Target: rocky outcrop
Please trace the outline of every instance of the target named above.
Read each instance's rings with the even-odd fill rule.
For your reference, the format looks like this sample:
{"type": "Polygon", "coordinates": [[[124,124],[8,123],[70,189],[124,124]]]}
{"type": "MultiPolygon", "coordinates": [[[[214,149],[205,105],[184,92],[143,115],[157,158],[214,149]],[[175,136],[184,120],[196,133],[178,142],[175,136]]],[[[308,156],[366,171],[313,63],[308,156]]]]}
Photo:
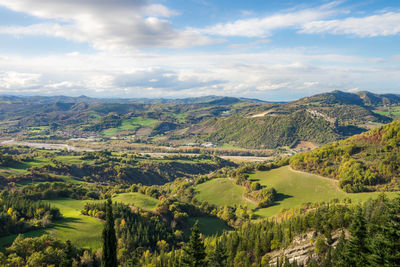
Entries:
{"type": "MultiPolygon", "coordinates": [[[[282,261],[286,256],[290,263],[296,262],[299,266],[307,266],[309,262],[313,259],[318,262],[319,258],[318,254],[314,253],[315,247],[315,241],[317,238],[317,232],[313,231],[295,237],[289,247],[285,249],[283,249],[269,253],[268,255],[271,260],[269,262],[270,266],[277,266],[277,263],[282,261]]],[[[341,231],[336,231],[332,233],[332,242],[331,247],[335,248],[337,244],[339,238],[341,234],[341,231]]],[[[349,235],[346,231],[345,234],[347,239],[349,235]]]]}

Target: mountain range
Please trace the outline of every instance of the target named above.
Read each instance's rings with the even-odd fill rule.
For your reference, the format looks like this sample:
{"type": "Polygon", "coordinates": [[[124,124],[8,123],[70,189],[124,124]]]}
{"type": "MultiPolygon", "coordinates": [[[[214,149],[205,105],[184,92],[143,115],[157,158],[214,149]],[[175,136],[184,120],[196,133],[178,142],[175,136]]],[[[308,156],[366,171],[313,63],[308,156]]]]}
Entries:
{"type": "Polygon", "coordinates": [[[82,96],[78,97],[58,96],[47,97],[37,96],[28,97],[16,96],[0,96],[0,136],[31,140],[49,138],[53,140],[64,140],[94,136],[98,138],[127,140],[165,145],[201,144],[208,141],[218,146],[245,148],[257,148],[266,149],[282,147],[309,148],[348,137],[380,126],[400,116],[400,95],[390,94],[376,94],[364,91],[355,93],[334,91],[283,103],[270,102],[254,99],[214,96],[179,99],[101,99],[82,96]]]}

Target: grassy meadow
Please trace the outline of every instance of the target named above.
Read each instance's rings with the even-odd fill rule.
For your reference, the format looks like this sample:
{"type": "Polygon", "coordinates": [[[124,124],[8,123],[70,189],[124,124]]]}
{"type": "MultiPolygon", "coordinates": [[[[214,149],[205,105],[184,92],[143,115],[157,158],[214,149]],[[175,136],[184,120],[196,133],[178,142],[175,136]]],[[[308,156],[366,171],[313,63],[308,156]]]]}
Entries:
{"type": "Polygon", "coordinates": [[[233,230],[228,226],[221,220],[215,217],[194,217],[188,219],[188,226],[185,230],[184,234],[187,236],[190,236],[190,230],[196,221],[198,221],[200,230],[203,235],[208,236],[219,234],[226,230],[233,230]]]}
{"type": "Polygon", "coordinates": [[[196,188],[196,198],[200,201],[206,201],[212,204],[219,205],[230,205],[230,206],[242,204],[243,205],[247,205],[251,208],[256,207],[253,203],[247,200],[243,197],[244,193],[244,187],[234,184],[231,179],[223,178],[217,178],[198,185],[196,188]]]}
{"type": "MultiPolygon", "coordinates": [[[[87,216],[81,214],[81,210],[86,202],[96,202],[92,200],[90,200],[56,199],[58,200],[52,200],[46,201],[53,206],[59,208],[64,218],[53,222],[49,228],[24,233],[24,236],[30,237],[34,237],[46,234],[52,235],[63,241],[69,240],[73,243],[81,247],[96,249],[101,247],[101,235],[103,227],[103,224],[100,220],[87,216]]],[[[12,235],[0,238],[0,247],[2,247],[13,242],[17,235],[12,235]]]]}
{"type": "Polygon", "coordinates": [[[146,210],[154,210],[159,202],[160,201],[149,196],[139,193],[122,193],[113,197],[113,201],[130,205],[131,204],[146,210]]]}
{"type": "MultiPolygon", "coordinates": [[[[96,249],[101,247],[101,235],[103,227],[103,223],[101,220],[80,214],[82,209],[87,202],[102,202],[105,200],[85,200],[63,199],[58,199],[56,200],[47,200],[51,205],[58,208],[63,216],[63,218],[53,222],[49,228],[32,231],[23,234],[25,236],[30,237],[34,237],[46,234],[53,235],[63,241],[69,240],[80,247],[96,249]]],[[[113,197],[113,202],[121,202],[127,204],[131,204],[144,209],[151,210],[155,208],[159,201],[148,196],[138,193],[123,193],[113,197]]],[[[0,238],[0,248],[12,243],[17,236],[18,235],[12,235],[0,238]]]]}
{"type": "MultiPolygon", "coordinates": [[[[316,202],[329,201],[335,198],[340,199],[349,198],[354,202],[366,201],[370,198],[376,198],[381,192],[356,193],[352,194],[344,192],[338,188],[336,180],[326,178],[312,174],[292,170],[288,166],[268,171],[257,172],[250,175],[250,180],[259,182],[263,186],[275,188],[279,194],[278,199],[273,206],[257,210],[256,213],[259,217],[266,218],[276,215],[283,209],[295,208],[309,202],[316,202]]],[[[254,208],[254,205],[243,198],[244,188],[234,184],[230,179],[222,178],[211,180],[196,187],[197,193],[196,198],[201,201],[205,201],[217,205],[229,205],[248,204],[249,208],[254,208]]],[[[388,192],[386,196],[394,197],[400,193],[394,192],[388,192]]]]}

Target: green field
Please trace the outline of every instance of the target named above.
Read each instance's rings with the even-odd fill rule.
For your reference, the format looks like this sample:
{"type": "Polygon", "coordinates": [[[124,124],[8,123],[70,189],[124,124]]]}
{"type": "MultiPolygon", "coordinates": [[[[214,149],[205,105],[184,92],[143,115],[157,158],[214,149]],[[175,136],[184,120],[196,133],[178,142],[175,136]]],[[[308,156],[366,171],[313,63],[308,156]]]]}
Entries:
{"type": "MultiPolygon", "coordinates": [[[[16,164],[11,167],[0,167],[0,175],[6,176],[15,175],[21,175],[29,173],[28,169],[32,167],[42,167],[45,165],[55,165],[47,158],[41,157],[37,157],[32,161],[26,161],[16,164]]],[[[79,156],[56,156],[55,159],[64,163],[73,164],[80,164],[84,162],[91,162],[87,160],[81,160],[79,156]]],[[[61,175],[51,174],[52,177],[56,177],[61,179],[66,182],[77,183],[84,183],[84,182],[69,176],[65,176],[61,175]]],[[[40,183],[40,181],[34,181],[33,183],[30,181],[23,181],[18,183],[18,185],[24,185],[40,183]]]]}
{"type": "Polygon", "coordinates": [[[217,147],[228,149],[243,149],[242,147],[236,146],[231,144],[225,143],[217,147]]]}
{"type": "Polygon", "coordinates": [[[373,112],[380,115],[389,116],[389,115],[393,117],[400,117],[400,107],[397,106],[397,107],[382,108],[380,109],[373,110],[373,112]],[[390,108],[390,112],[389,114],[389,110],[390,108]]]}
{"type": "Polygon", "coordinates": [[[103,131],[103,134],[107,136],[112,136],[120,132],[125,131],[135,131],[137,128],[142,127],[154,127],[158,122],[157,120],[146,118],[138,117],[135,117],[131,118],[122,120],[122,122],[120,126],[116,128],[111,128],[103,131]]]}
{"type": "MultiPolygon", "coordinates": [[[[81,215],[81,210],[86,202],[95,202],[88,200],[59,199],[57,200],[52,200],[46,201],[53,206],[59,208],[63,216],[63,218],[52,223],[49,228],[25,233],[24,236],[33,237],[39,236],[45,234],[53,235],[57,238],[64,241],[69,240],[74,244],[80,247],[97,249],[101,247],[101,236],[103,225],[100,220],[87,216],[81,215]]],[[[7,244],[10,244],[16,237],[16,235],[0,238],[0,246],[2,247],[7,244]]]]}
{"type": "Polygon", "coordinates": [[[66,164],[81,164],[85,162],[89,164],[92,163],[92,160],[85,160],[81,159],[81,156],[56,156],[55,159],[62,162],[66,164]]]}
{"type": "Polygon", "coordinates": [[[47,164],[51,164],[51,163],[48,159],[40,157],[36,157],[35,160],[27,162],[23,162],[13,165],[15,166],[9,167],[1,167],[0,170],[0,174],[6,176],[14,174],[17,175],[25,174],[27,173],[29,168],[34,167],[42,167],[47,164]]]}
{"type": "Polygon", "coordinates": [[[200,201],[206,201],[212,204],[219,205],[230,205],[230,206],[242,204],[243,205],[247,205],[251,208],[254,208],[256,206],[252,203],[243,198],[244,192],[244,187],[234,184],[231,179],[223,178],[217,178],[219,179],[214,179],[201,184],[197,185],[196,190],[196,198],[200,201]]]}
{"type": "MultiPolygon", "coordinates": [[[[349,198],[354,202],[364,201],[378,196],[380,192],[348,194],[338,188],[336,180],[330,179],[307,173],[299,172],[291,170],[290,167],[282,167],[282,168],[251,174],[249,180],[258,181],[262,185],[269,187],[274,187],[278,193],[278,200],[273,206],[258,210],[254,213],[264,218],[276,215],[283,209],[295,208],[309,202],[314,203],[316,202],[329,201],[335,198],[342,199],[349,198]]],[[[206,182],[197,186],[196,189],[197,194],[196,198],[200,201],[207,201],[212,204],[219,205],[232,205],[247,204],[250,208],[254,208],[254,204],[249,202],[243,198],[244,188],[233,183],[230,179],[224,178],[218,178],[206,182]]],[[[390,197],[398,196],[398,192],[391,192],[386,194],[390,197]]]]}
{"type": "Polygon", "coordinates": [[[130,204],[147,210],[154,210],[159,202],[160,201],[149,196],[139,193],[121,193],[112,198],[114,202],[118,202],[126,204],[130,204]]]}
{"type": "Polygon", "coordinates": [[[194,217],[188,219],[188,226],[184,233],[186,237],[190,235],[190,229],[194,224],[197,220],[199,224],[200,232],[204,235],[209,236],[219,234],[226,230],[231,230],[233,229],[228,226],[221,220],[215,217],[194,217]]]}
{"type": "MultiPolygon", "coordinates": [[[[45,201],[55,207],[59,208],[63,218],[52,223],[49,228],[32,231],[25,233],[24,236],[31,237],[35,237],[47,234],[54,236],[62,241],[71,240],[72,243],[80,247],[96,249],[101,247],[101,235],[103,227],[103,223],[98,219],[80,214],[82,209],[87,202],[96,202],[100,203],[105,200],[85,200],[63,199],[45,201]]],[[[139,193],[121,193],[112,198],[114,202],[121,202],[127,204],[131,204],[149,210],[153,210],[160,201],[139,193]]],[[[217,218],[209,217],[198,217],[189,219],[189,226],[187,232],[197,219],[198,219],[201,232],[206,235],[212,235],[220,233],[224,230],[229,230],[230,228],[217,218]]],[[[7,245],[11,244],[18,235],[12,235],[0,238],[0,249],[7,245]]]]}
{"type": "MultiPolygon", "coordinates": [[[[83,184],[87,182],[80,180],[79,180],[73,177],[69,176],[57,175],[54,174],[51,176],[62,179],[65,182],[69,182],[75,184],[83,184]]],[[[35,181],[25,180],[17,183],[18,186],[32,185],[42,183],[47,182],[49,181],[35,181]]]]}
{"type": "MultiPolygon", "coordinates": [[[[53,235],[59,239],[65,241],[69,239],[75,244],[81,247],[89,247],[95,249],[99,248],[101,245],[101,234],[103,226],[100,220],[80,214],[85,203],[90,202],[102,202],[105,200],[85,200],[63,199],[45,201],[60,209],[63,218],[54,222],[49,228],[29,232],[24,234],[26,236],[33,237],[45,234],[53,235]]],[[[148,196],[138,193],[125,193],[114,196],[113,200],[115,202],[121,202],[127,204],[133,204],[141,208],[151,210],[155,208],[159,201],[148,196]]],[[[15,235],[0,238],[0,247],[11,243],[17,237],[15,235]]]]}
{"type": "Polygon", "coordinates": [[[174,112],[163,112],[164,115],[168,116],[173,117],[180,123],[186,123],[187,112],[176,113],[174,112]]]}
{"type": "MultiPolygon", "coordinates": [[[[370,198],[376,198],[381,192],[361,193],[352,194],[346,193],[338,188],[336,180],[325,178],[315,175],[291,170],[289,166],[280,168],[263,172],[257,172],[251,175],[249,179],[255,180],[268,187],[274,187],[280,195],[280,200],[276,202],[276,205],[256,211],[256,214],[262,217],[269,217],[275,215],[280,212],[281,209],[286,209],[298,207],[305,203],[312,202],[312,203],[316,202],[329,201],[335,198],[342,199],[349,198],[354,202],[366,201],[370,198]]],[[[396,192],[391,192],[386,194],[391,198],[399,194],[396,192]]]]}

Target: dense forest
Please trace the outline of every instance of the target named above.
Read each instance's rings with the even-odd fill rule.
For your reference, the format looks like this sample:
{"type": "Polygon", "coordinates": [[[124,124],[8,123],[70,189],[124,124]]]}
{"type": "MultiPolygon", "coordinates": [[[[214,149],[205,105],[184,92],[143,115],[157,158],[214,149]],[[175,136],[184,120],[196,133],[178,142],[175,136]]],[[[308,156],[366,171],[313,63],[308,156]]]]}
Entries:
{"type": "MultiPolygon", "coordinates": [[[[352,205],[341,202],[321,203],[310,209],[302,209],[279,221],[269,220],[256,223],[246,223],[234,231],[228,231],[219,236],[205,237],[200,234],[197,223],[192,227],[190,236],[183,241],[177,232],[173,233],[162,222],[141,216],[122,205],[114,205],[112,209],[115,226],[115,247],[118,263],[124,266],[265,266],[273,265],[286,266],[296,266],[306,264],[310,266],[396,266],[400,259],[398,248],[400,240],[400,220],[397,215],[400,211],[400,199],[389,200],[382,194],[377,200],[371,200],[361,205],[352,205]],[[303,263],[276,253],[294,244],[301,234],[311,237],[303,241],[310,243],[313,250],[303,263]]],[[[54,264],[58,266],[87,265],[97,266],[102,258],[99,252],[77,249],[70,244],[57,241],[47,235],[37,238],[24,238],[20,235],[0,258],[1,264],[38,265],[54,264]]],[[[95,208],[104,209],[104,205],[95,208]]]]}
{"type": "Polygon", "coordinates": [[[41,228],[47,227],[53,220],[57,220],[62,216],[60,212],[57,208],[52,207],[48,204],[40,202],[34,202],[22,196],[22,197],[11,196],[3,192],[0,196],[0,237],[12,234],[21,233],[41,228]]]}

